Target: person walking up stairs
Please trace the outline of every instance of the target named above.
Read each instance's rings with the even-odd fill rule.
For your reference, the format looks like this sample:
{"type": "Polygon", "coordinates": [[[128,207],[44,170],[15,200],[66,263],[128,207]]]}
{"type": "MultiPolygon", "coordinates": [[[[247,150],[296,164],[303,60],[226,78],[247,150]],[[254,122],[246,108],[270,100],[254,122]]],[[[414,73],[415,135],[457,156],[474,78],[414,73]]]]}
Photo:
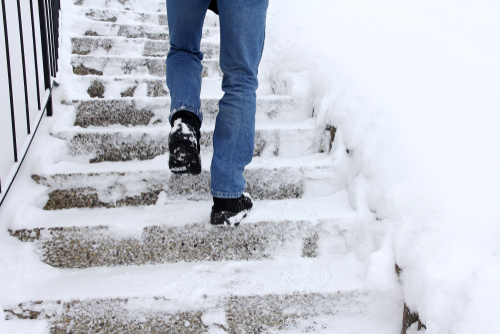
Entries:
{"type": "MultiPolygon", "coordinates": [[[[210,217],[211,225],[238,225],[252,205],[250,197],[243,195],[245,184],[243,173],[245,166],[251,162],[254,150],[257,77],[258,69],[264,46],[265,24],[268,0],[247,1],[243,0],[218,0],[217,9],[220,16],[221,42],[220,65],[223,73],[222,88],[224,95],[220,101],[213,139],[214,152],[211,167],[211,184],[210,188],[214,203],[210,217]]],[[[203,54],[200,49],[204,18],[211,0],[189,0],[183,1],[167,0],[167,12],[170,35],[170,50],[166,61],[167,83],[172,98],[170,120],[172,128],[169,138],[169,166],[173,173],[187,173],[196,175],[201,173],[200,142],[200,129],[203,119],[200,96],[202,81],[202,64],[203,54]]]]}

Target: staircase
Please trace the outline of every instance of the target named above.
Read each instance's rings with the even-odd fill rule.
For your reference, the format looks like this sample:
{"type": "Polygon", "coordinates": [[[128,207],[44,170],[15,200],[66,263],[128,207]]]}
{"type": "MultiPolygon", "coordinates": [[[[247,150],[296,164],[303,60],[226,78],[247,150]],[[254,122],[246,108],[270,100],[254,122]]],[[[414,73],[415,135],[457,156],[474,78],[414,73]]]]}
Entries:
{"type": "Polygon", "coordinates": [[[37,218],[23,223],[12,223],[11,236],[29,245],[38,258],[56,274],[17,304],[5,309],[6,319],[35,319],[48,321],[50,333],[290,333],[312,332],[335,333],[399,333],[403,306],[401,291],[381,291],[365,282],[367,264],[357,254],[361,222],[367,218],[351,208],[343,179],[329,154],[335,130],[314,118],[313,112],[291,97],[258,90],[254,160],[245,171],[246,189],[254,199],[254,209],[242,225],[233,229],[214,227],[208,223],[212,203],[209,190],[213,132],[220,96],[222,75],[218,65],[219,37],[218,17],[209,12],[205,21],[202,48],[205,56],[203,63],[202,109],[204,114],[201,144],[203,172],[198,176],[175,176],[168,171],[169,94],[165,81],[165,60],[169,47],[165,3],[160,0],[78,0],[64,6],[62,28],[69,37],[71,73],[63,73],[60,85],[68,95],[55,108],[55,121],[50,130],[50,138],[61,151],[51,163],[34,170],[31,182],[39,195],[29,197],[18,207],[17,222],[28,216],[37,218]]]}

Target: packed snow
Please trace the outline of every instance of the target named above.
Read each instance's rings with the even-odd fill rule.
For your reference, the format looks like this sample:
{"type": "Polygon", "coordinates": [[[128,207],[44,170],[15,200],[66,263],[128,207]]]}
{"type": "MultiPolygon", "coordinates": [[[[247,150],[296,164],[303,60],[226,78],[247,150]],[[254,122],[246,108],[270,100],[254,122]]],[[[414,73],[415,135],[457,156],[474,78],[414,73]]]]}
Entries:
{"type": "MultiPolygon", "coordinates": [[[[57,173],[68,167],[79,172],[87,171],[86,165],[75,162],[61,162],[67,155],[65,146],[47,134],[72,124],[71,107],[59,107],[59,118],[45,119],[10,194],[0,210],[0,283],[3,288],[0,300],[2,308],[26,300],[127,296],[131,293],[148,297],[169,292],[180,301],[193,304],[203,293],[261,293],[265,291],[289,291],[287,286],[273,286],[273,278],[286,277],[298,289],[309,291],[326,291],[330,285],[361,289],[374,288],[383,294],[401,289],[393,266],[399,264],[405,302],[428,328],[418,333],[497,333],[500,269],[500,154],[498,149],[500,117],[500,19],[500,3],[490,0],[469,1],[427,0],[420,1],[316,0],[280,0],[269,2],[265,49],[259,73],[260,94],[289,94],[313,113],[318,129],[328,124],[338,129],[331,151],[312,157],[334,167],[336,192],[298,207],[292,200],[279,203],[256,202],[256,213],[250,221],[262,219],[262,213],[274,208],[285,217],[324,219],[327,214],[349,226],[354,245],[345,256],[325,264],[324,276],[306,275],[311,266],[322,266],[282,256],[282,265],[276,268],[264,262],[242,263],[209,263],[193,268],[185,264],[114,268],[94,268],[80,271],[55,269],[42,263],[31,244],[20,242],[8,235],[7,228],[30,228],[36,218],[44,226],[89,225],[73,209],[58,215],[40,210],[47,198],[47,191],[29,178],[33,172],[57,173]],[[215,282],[226,273],[226,281],[257,279],[247,285],[231,286],[215,283],[208,288],[199,282],[215,282]],[[52,155],[40,156],[37,151],[52,148],[52,155]]],[[[209,202],[199,202],[190,211],[167,217],[176,207],[160,203],[153,207],[94,211],[86,215],[96,225],[120,218],[127,233],[137,232],[146,224],[173,223],[178,216],[195,222],[208,212],[209,202]],[[144,214],[144,220],[135,226],[134,214],[144,214]]],[[[19,333],[44,333],[45,322],[4,321],[0,316],[0,332],[19,333]]],[[[359,323],[356,316],[336,319],[331,328],[349,333],[369,333],[372,327],[359,323]]],[[[68,31],[63,31],[62,71],[70,71],[68,31]]],[[[68,98],[68,88],[61,87],[54,92],[59,101],[68,98]]],[[[152,169],[167,165],[163,156],[147,164],[152,169]]],[[[129,162],[119,168],[132,170],[142,162],[129,162]]],[[[401,316],[402,308],[388,311],[383,316],[401,316]]],[[[387,325],[385,333],[398,333],[400,329],[387,325]]],[[[256,164],[267,163],[256,158],[256,164]]]]}

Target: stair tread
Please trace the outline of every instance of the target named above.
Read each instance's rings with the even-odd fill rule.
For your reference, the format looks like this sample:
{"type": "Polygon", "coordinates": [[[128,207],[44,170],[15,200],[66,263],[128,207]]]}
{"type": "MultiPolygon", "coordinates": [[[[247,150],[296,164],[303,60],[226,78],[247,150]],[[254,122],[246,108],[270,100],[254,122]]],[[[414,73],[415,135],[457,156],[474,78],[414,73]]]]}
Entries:
{"type": "MultiPolygon", "coordinates": [[[[25,229],[32,230],[38,228],[85,227],[102,226],[104,221],[117,232],[132,235],[140,235],[145,227],[156,225],[161,226],[175,227],[204,222],[208,222],[208,216],[213,203],[210,199],[201,201],[189,202],[190,210],[184,210],[187,202],[179,201],[148,207],[122,207],[111,210],[96,210],[80,209],[47,211],[33,206],[26,207],[11,223],[10,229],[14,231],[25,229]]],[[[347,230],[355,226],[358,218],[350,204],[345,190],[340,190],[330,195],[321,197],[305,197],[301,199],[269,200],[255,200],[253,211],[242,224],[253,224],[261,222],[303,221],[314,224],[321,221],[335,223],[339,228],[347,230]]]]}
{"type": "Polygon", "coordinates": [[[83,8],[105,9],[109,9],[126,10],[126,8],[133,9],[136,11],[145,10],[151,12],[166,12],[166,4],[164,0],[163,2],[157,1],[147,1],[129,0],[125,1],[121,0],[74,0],[73,5],[83,8]]]}
{"type": "MultiPolygon", "coordinates": [[[[48,176],[58,174],[78,174],[121,173],[150,172],[165,171],[168,163],[168,157],[162,156],[153,160],[112,162],[105,162],[97,164],[80,163],[65,161],[61,161],[34,171],[35,174],[48,176]]],[[[282,168],[290,168],[328,169],[333,168],[333,163],[328,153],[317,153],[312,155],[293,158],[283,158],[278,156],[272,158],[254,157],[252,161],[245,169],[282,168]]],[[[201,155],[202,166],[202,170],[208,170],[212,157],[211,155],[201,155]]]]}
{"type": "MultiPolygon", "coordinates": [[[[124,75],[128,74],[137,75],[147,74],[158,77],[164,77],[166,72],[165,57],[132,57],[117,55],[107,55],[103,56],[95,55],[73,55],[71,58],[71,64],[73,68],[73,74],[80,75],[92,74],[97,75],[113,75],[120,74],[124,75]]],[[[205,59],[201,61],[203,66],[202,77],[222,77],[222,72],[219,66],[219,60],[213,59],[205,59]]]]}
{"type": "MultiPolygon", "coordinates": [[[[124,23],[135,22],[155,24],[163,26],[167,26],[167,15],[165,10],[165,12],[137,10],[130,10],[110,8],[75,7],[75,13],[77,16],[87,18],[87,19],[101,22],[124,23]]],[[[204,27],[218,27],[219,23],[218,16],[209,13],[205,18],[204,27]]]]}
{"type": "MultiPolygon", "coordinates": [[[[148,206],[161,203],[165,204],[178,202],[207,200],[211,199],[210,192],[210,174],[208,170],[204,170],[200,175],[194,176],[189,175],[179,176],[173,174],[168,170],[119,173],[118,172],[73,174],[33,175],[32,179],[46,188],[49,198],[43,206],[45,210],[55,210],[75,208],[113,208],[127,206],[148,206]]],[[[342,179],[333,177],[335,171],[331,168],[283,167],[281,168],[248,168],[244,173],[247,182],[245,190],[256,200],[278,200],[309,197],[324,197],[335,193],[344,186],[342,179]]]]}
{"type": "MultiPolygon", "coordinates": [[[[141,38],[107,37],[89,37],[84,36],[80,37],[75,37],[71,39],[72,45],[71,53],[79,55],[107,56],[118,55],[125,53],[129,56],[144,57],[166,57],[170,48],[170,43],[166,40],[160,40],[158,41],[141,38]]],[[[204,55],[204,59],[218,58],[220,45],[214,41],[201,41],[201,50],[204,55]]]]}
{"type": "Polygon", "coordinates": [[[75,329],[87,333],[117,332],[138,333],[162,333],[166,330],[178,333],[253,333],[257,327],[262,332],[286,331],[286,333],[319,332],[352,333],[387,333],[388,329],[398,333],[398,325],[393,319],[395,293],[383,295],[376,291],[365,288],[353,288],[329,292],[289,291],[282,293],[269,293],[250,296],[233,294],[223,297],[207,295],[198,298],[188,297],[168,298],[160,295],[153,297],[91,298],[74,300],[26,302],[9,308],[6,314],[9,319],[22,318],[44,319],[50,317],[49,321],[55,333],[65,333],[75,329]]]}
{"type": "MultiPolygon", "coordinates": [[[[156,125],[156,127],[169,126],[168,119],[170,112],[170,97],[135,97],[133,98],[84,99],[65,101],[65,105],[74,105],[76,113],[74,125],[83,128],[102,129],[110,129],[127,128],[131,131],[142,126],[156,125]]],[[[277,127],[294,127],[292,124],[300,124],[314,121],[303,105],[294,101],[290,96],[280,95],[258,95],[256,103],[256,127],[267,125],[277,127]]],[[[219,101],[222,96],[218,95],[214,94],[201,96],[201,108],[203,115],[203,125],[213,129],[215,125],[215,120],[219,110],[219,101]]],[[[116,85],[112,89],[122,90],[116,85]]],[[[160,82],[161,90],[165,87],[160,82]]],[[[148,82],[146,89],[150,89],[148,82]]],[[[145,86],[139,89],[146,90],[145,86]]],[[[158,85],[157,82],[150,85],[158,85]]],[[[123,89],[128,85],[124,84],[123,89]]]]}
{"type": "Polygon", "coordinates": [[[357,260],[354,254],[321,258],[303,258],[285,253],[279,259],[267,261],[249,261],[205,262],[201,264],[179,263],[140,266],[100,267],[89,270],[71,269],[62,271],[50,281],[44,280],[39,284],[35,283],[31,286],[27,287],[23,295],[32,300],[60,300],[93,298],[150,297],[153,290],[155,295],[174,300],[182,297],[183,293],[179,289],[192,292],[193,299],[201,299],[204,294],[210,294],[210,290],[216,291],[216,295],[261,295],[269,293],[281,294],[296,291],[334,293],[344,290],[364,289],[367,285],[364,281],[365,267],[362,261],[357,260]],[[212,287],[208,292],[205,288],[199,289],[201,282],[209,282],[212,287]]]}

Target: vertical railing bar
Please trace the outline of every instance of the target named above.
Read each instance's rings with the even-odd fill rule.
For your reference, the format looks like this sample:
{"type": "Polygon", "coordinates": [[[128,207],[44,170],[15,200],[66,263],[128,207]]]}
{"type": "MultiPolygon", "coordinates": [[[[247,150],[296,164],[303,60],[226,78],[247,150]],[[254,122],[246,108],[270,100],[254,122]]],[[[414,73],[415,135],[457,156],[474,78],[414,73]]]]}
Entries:
{"type": "Polygon", "coordinates": [[[58,52],[59,47],[58,26],[58,18],[57,20],[58,14],[58,10],[57,5],[55,0],[52,0],[53,6],[53,32],[55,43],[55,62],[56,74],[57,76],[58,68],[58,59],[59,57],[58,52]]]}
{"type": "Polygon", "coordinates": [[[58,58],[59,60],[59,43],[60,31],[59,31],[61,8],[60,0],[56,0],[57,6],[57,29],[58,47],[57,52],[58,58]]]}
{"type": "Polygon", "coordinates": [[[23,75],[24,86],[25,102],[26,114],[27,130],[28,135],[31,133],[30,128],[29,101],[28,94],[28,90],[26,74],[25,54],[24,47],[24,37],[22,23],[22,15],[21,11],[20,0],[17,0],[18,19],[19,27],[20,40],[21,56],[23,75]]]}
{"type": "Polygon", "coordinates": [[[50,117],[53,115],[53,108],[52,95],[50,95],[48,99],[46,107],[47,111],[47,116],[50,117]]]}
{"type": "Polygon", "coordinates": [[[12,82],[11,70],[10,57],[9,43],[8,38],[8,29],[7,24],[6,13],[5,0],[1,0],[2,2],[3,19],[5,44],[6,54],[7,67],[9,87],[10,104],[11,112],[12,133],[13,137],[14,159],[15,163],[18,161],[17,152],[17,144],[15,124],[14,103],[13,97],[12,82]]]}
{"type": "Polygon", "coordinates": [[[51,35],[53,45],[52,54],[54,62],[53,61],[53,66],[54,70],[53,77],[56,77],[57,71],[56,47],[55,29],[54,14],[55,13],[53,0],[49,0],[50,5],[49,7],[50,9],[51,35]]]}
{"type": "Polygon", "coordinates": [[[41,108],[40,93],[39,76],[38,69],[38,62],[36,44],[36,31],[34,23],[33,2],[33,0],[29,0],[30,2],[31,25],[32,29],[32,38],[34,54],[35,66],[35,78],[36,82],[37,98],[37,102],[38,110],[42,109],[41,108]]]}
{"type": "Polygon", "coordinates": [[[49,65],[48,46],[47,34],[45,18],[45,9],[44,0],[38,0],[39,14],[40,33],[41,41],[40,40],[42,51],[43,70],[44,78],[44,90],[50,89],[50,69],[49,65]]]}
{"type": "Polygon", "coordinates": [[[49,6],[50,29],[50,35],[52,43],[52,48],[51,50],[53,63],[52,64],[53,69],[53,73],[52,75],[55,79],[57,70],[56,69],[56,63],[57,63],[55,54],[56,46],[56,42],[54,32],[55,29],[54,24],[54,15],[53,2],[52,0],[48,0],[49,6]]]}
{"type": "MultiPolygon", "coordinates": [[[[42,54],[44,70],[44,76],[45,90],[49,90],[51,90],[51,86],[50,71],[51,71],[50,64],[50,60],[48,38],[48,34],[45,14],[47,13],[46,8],[46,0],[38,0],[41,37],[42,54]]],[[[49,96],[49,100],[47,102],[47,116],[50,117],[53,113],[53,109],[51,96],[49,96]]],[[[49,91],[50,95],[51,91],[49,91]]]]}
{"type": "Polygon", "coordinates": [[[45,23],[47,28],[48,48],[50,71],[50,75],[54,77],[54,69],[55,69],[53,65],[54,61],[53,56],[53,50],[52,37],[51,30],[52,32],[51,23],[50,4],[48,0],[44,0],[45,6],[45,10],[46,18],[45,23]]]}
{"type": "Polygon", "coordinates": [[[53,31],[53,11],[52,4],[51,0],[47,0],[48,6],[48,12],[49,10],[48,17],[49,31],[49,35],[51,43],[51,54],[52,64],[51,62],[52,68],[52,77],[56,77],[55,62],[55,43],[53,31]]]}

